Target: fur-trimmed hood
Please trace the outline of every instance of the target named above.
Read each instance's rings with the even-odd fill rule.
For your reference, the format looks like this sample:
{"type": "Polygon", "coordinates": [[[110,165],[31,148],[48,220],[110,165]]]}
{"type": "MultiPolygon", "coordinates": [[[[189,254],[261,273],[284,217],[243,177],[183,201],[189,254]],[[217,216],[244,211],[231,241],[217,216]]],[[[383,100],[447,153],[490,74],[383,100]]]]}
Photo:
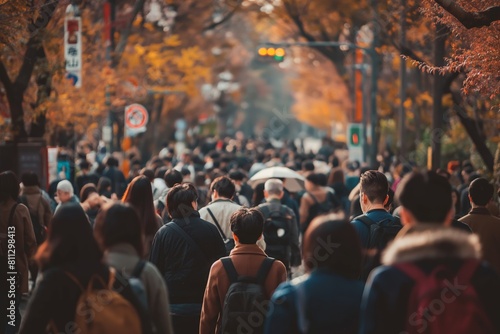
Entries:
{"type": "Polygon", "coordinates": [[[438,228],[415,228],[400,237],[396,238],[392,244],[390,244],[383,254],[381,262],[385,265],[391,265],[402,262],[411,262],[423,259],[459,258],[461,259],[472,258],[481,259],[481,245],[478,236],[473,234],[468,234],[454,228],[448,227],[440,227],[438,228]]]}

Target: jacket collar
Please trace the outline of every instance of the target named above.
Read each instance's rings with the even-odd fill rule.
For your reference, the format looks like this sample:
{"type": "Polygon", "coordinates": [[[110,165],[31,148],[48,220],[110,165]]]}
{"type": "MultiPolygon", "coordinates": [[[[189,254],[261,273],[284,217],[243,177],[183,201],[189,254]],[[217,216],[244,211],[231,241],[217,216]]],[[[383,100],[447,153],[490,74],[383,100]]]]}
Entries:
{"type": "Polygon", "coordinates": [[[473,207],[469,213],[470,214],[474,214],[487,215],[491,215],[490,211],[485,207],[475,207],[474,209],[473,207]]]}
{"type": "Polygon", "coordinates": [[[236,244],[235,248],[232,250],[230,254],[231,256],[236,255],[258,255],[262,256],[267,257],[266,253],[257,245],[255,244],[236,244]]]}
{"type": "Polygon", "coordinates": [[[473,234],[467,234],[459,230],[449,227],[444,227],[440,226],[431,228],[424,227],[414,228],[410,231],[402,236],[395,239],[393,243],[388,246],[382,257],[382,263],[386,265],[390,265],[402,262],[411,262],[426,259],[434,259],[457,258],[461,259],[472,258],[480,259],[481,255],[481,245],[477,236],[473,234]]]}

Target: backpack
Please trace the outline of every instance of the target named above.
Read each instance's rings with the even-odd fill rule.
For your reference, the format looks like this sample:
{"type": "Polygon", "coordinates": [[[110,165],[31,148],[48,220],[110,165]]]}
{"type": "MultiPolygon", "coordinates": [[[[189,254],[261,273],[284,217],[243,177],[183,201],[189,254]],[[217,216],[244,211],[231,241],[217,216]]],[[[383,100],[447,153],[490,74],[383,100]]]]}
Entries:
{"type": "Polygon", "coordinates": [[[37,245],[39,245],[45,241],[47,229],[45,225],[44,225],[40,222],[40,218],[38,214],[38,210],[41,204],[42,199],[42,195],[40,193],[40,198],[37,206],[36,211],[34,211],[29,207],[28,202],[26,196],[23,195],[19,197],[21,203],[25,205],[28,208],[32,224],[37,245]]]}
{"type": "Polygon", "coordinates": [[[269,305],[269,300],[264,291],[264,286],[266,278],[275,260],[272,258],[265,258],[258,272],[256,277],[243,277],[238,275],[230,257],[224,257],[221,261],[230,281],[230,285],[225,297],[221,317],[221,325],[219,333],[223,334],[244,333],[242,332],[256,334],[263,333],[264,324],[269,305]]]}
{"type": "Polygon", "coordinates": [[[369,230],[369,239],[367,248],[372,249],[383,250],[387,246],[390,241],[392,241],[399,232],[403,226],[393,217],[384,219],[380,221],[376,222],[371,219],[365,214],[357,217],[353,220],[358,220],[362,222],[369,230]],[[391,223],[387,225],[384,225],[381,224],[387,221],[391,223]]]}
{"type": "Polygon", "coordinates": [[[283,262],[288,269],[290,260],[289,257],[289,248],[291,239],[290,234],[290,226],[293,218],[287,212],[287,207],[282,205],[280,206],[279,210],[272,210],[269,204],[263,204],[258,207],[266,219],[264,223],[263,234],[266,245],[266,254],[273,258],[277,259],[283,262]]]}
{"type": "Polygon", "coordinates": [[[410,294],[408,306],[408,314],[405,333],[412,334],[471,333],[479,333],[486,334],[494,332],[491,320],[486,314],[479,299],[476,291],[471,281],[472,277],[479,265],[479,261],[474,260],[466,260],[456,274],[443,265],[437,266],[428,276],[416,265],[409,263],[402,263],[395,266],[413,280],[415,284],[410,294]]]}
{"type": "Polygon", "coordinates": [[[146,290],[142,281],[140,278],[142,272],[147,262],[143,260],[139,260],[132,273],[128,281],[133,292],[141,306],[143,310],[148,311],[149,307],[146,290]]]}
{"type": "Polygon", "coordinates": [[[116,274],[114,269],[110,268],[109,280],[107,284],[101,280],[103,279],[96,275],[91,278],[86,288],[82,286],[78,279],[68,272],[65,272],[67,276],[79,286],[82,291],[77,303],[75,317],[74,321],[81,334],[86,334],[97,333],[101,334],[110,333],[122,333],[139,334],[143,333],[140,315],[131,302],[126,299],[119,293],[113,290],[113,286],[115,282],[116,274]],[[94,288],[96,281],[100,281],[102,288],[98,289],[94,288]]]}

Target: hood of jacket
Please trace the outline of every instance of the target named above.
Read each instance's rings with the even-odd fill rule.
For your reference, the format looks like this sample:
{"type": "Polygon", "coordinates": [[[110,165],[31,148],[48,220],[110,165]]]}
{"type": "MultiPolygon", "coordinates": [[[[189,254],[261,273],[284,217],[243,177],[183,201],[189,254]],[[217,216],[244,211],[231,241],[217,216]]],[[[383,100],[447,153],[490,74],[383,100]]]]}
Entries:
{"type": "Polygon", "coordinates": [[[387,265],[391,265],[403,262],[412,262],[424,259],[446,259],[451,258],[468,259],[470,258],[481,259],[481,245],[478,237],[474,234],[468,234],[454,228],[448,227],[440,227],[438,228],[415,228],[408,232],[401,237],[395,239],[393,243],[388,246],[382,257],[382,264],[387,265]]]}

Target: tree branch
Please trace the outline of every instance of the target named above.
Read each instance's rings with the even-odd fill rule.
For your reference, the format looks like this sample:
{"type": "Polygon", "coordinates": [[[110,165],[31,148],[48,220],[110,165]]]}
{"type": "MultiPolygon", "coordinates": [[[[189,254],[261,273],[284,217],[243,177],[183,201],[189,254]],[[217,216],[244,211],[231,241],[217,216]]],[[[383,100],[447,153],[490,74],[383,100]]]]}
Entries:
{"type": "Polygon", "coordinates": [[[121,34],[119,41],[116,46],[112,62],[112,67],[116,67],[119,63],[122,55],[127,43],[127,40],[130,35],[134,21],[139,12],[143,9],[145,0],[137,0],[135,3],[132,14],[127,26],[121,34]]]}
{"type": "Polygon", "coordinates": [[[500,20],[500,6],[493,6],[486,9],[482,11],[474,12],[469,12],[464,9],[458,4],[453,0],[433,0],[449,13],[453,16],[468,29],[481,27],[488,26],[493,22],[500,20]]]}
{"type": "Polygon", "coordinates": [[[231,19],[232,17],[240,7],[241,3],[241,1],[239,1],[237,5],[224,17],[218,22],[214,22],[208,26],[204,28],[203,27],[203,31],[207,31],[215,28],[220,25],[221,25],[231,19]]]}
{"type": "Polygon", "coordinates": [[[9,90],[12,84],[12,83],[9,76],[4,64],[3,61],[0,60],[0,81],[4,86],[6,90],[9,90]]]}

